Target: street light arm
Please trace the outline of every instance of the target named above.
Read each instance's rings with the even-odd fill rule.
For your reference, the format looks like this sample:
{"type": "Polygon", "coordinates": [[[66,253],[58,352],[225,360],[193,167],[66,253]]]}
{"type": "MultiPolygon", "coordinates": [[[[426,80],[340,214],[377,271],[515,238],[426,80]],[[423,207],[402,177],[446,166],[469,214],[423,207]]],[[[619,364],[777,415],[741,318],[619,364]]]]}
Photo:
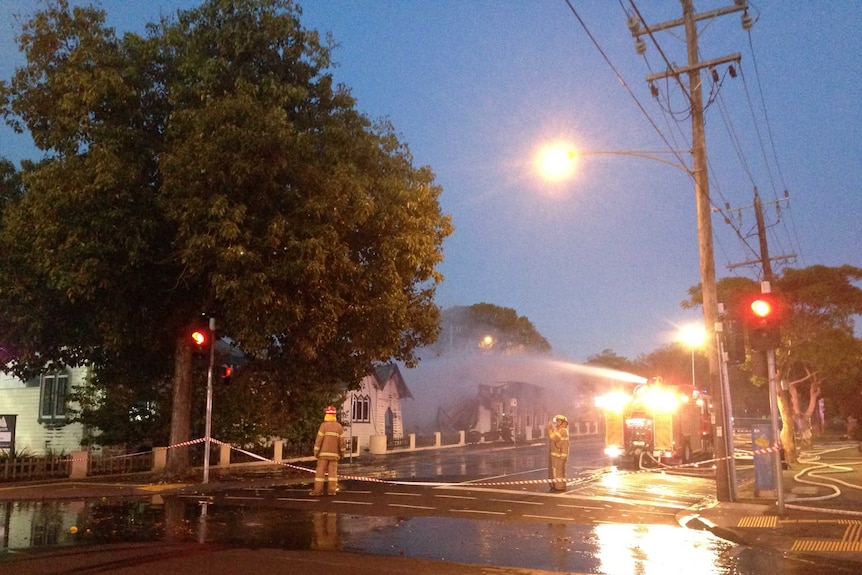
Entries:
{"type": "Polygon", "coordinates": [[[676,168],[685,172],[693,177],[694,171],[690,169],[682,163],[669,160],[658,155],[659,154],[673,154],[677,156],[686,152],[678,150],[638,151],[616,150],[600,150],[594,151],[590,151],[576,152],[576,155],[582,156],[597,155],[613,155],[637,157],[656,161],[676,168]]]}

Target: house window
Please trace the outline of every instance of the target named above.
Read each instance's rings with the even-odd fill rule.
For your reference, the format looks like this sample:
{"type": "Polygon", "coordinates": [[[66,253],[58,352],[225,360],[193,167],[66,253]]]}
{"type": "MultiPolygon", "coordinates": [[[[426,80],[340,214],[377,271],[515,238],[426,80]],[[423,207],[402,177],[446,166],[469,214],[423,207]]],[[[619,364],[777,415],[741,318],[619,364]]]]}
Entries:
{"type": "Polygon", "coordinates": [[[370,397],[367,395],[354,395],[352,402],[352,422],[370,422],[370,397]]]}
{"type": "Polygon", "coordinates": [[[66,423],[66,403],[69,390],[69,374],[63,370],[56,373],[44,374],[41,379],[40,416],[39,421],[45,423],[66,423]]]}

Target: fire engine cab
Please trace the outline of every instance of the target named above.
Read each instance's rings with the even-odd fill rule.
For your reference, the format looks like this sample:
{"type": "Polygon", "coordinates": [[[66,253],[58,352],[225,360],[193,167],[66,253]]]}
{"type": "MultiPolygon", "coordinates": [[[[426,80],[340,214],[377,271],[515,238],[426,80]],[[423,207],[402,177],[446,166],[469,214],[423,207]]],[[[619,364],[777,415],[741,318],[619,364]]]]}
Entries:
{"type": "Polygon", "coordinates": [[[666,385],[661,378],[654,378],[646,383],[635,386],[631,391],[615,390],[596,398],[595,403],[603,412],[605,431],[605,453],[616,463],[622,464],[629,463],[639,468],[653,461],[660,463],[689,463],[695,454],[705,458],[711,457],[713,452],[712,426],[713,420],[712,404],[708,395],[690,385],[666,385]]]}

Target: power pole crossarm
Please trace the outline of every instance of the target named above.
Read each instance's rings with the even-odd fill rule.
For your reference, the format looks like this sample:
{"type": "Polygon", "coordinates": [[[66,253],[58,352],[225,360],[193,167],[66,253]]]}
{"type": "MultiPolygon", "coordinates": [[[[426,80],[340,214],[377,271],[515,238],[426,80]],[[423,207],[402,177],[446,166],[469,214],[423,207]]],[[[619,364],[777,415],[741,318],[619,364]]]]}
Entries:
{"type": "Polygon", "coordinates": [[[659,79],[700,70],[705,68],[709,69],[719,65],[731,62],[741,62],[741,53],[736,53],[731,55],[720,57],[705,61],[700,62],[692,66],[673,67],[667,71],[649,75],[645,78],[649,82],[659,79]]]}
{"type": "MultiPolygon", "coordinates": [[[[736,0],[734,6],[720,8],[696,14],[692,13],[692,20],[696,22],[701,20],[710,19],[748,9],[747,0],[736,0]]],[[[685,17],[662,23],[649,26],[644,22],[644,28],[640,28],[640,23],[636,21],[637,26],[633,27],[631,23],[629,26],[633,37],[637,37],[659,31],[685,25],[685,17]]]]}

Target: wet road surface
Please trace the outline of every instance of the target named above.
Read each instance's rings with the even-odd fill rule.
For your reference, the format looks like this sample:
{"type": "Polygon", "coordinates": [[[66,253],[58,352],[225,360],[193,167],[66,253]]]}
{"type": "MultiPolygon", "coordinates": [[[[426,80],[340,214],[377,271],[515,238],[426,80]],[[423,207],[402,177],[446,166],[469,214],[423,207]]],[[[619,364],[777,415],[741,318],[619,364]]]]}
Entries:
{"type": "Polygon", "coordinates": [[[710,498],[715,486],[707,477],[638,473],[600,473],[585,452],[575,457],[570,468],[573,481],[567,494],[548,494],[543,489],[545,455],[540,448],[428,456],[420,454],[389,463],[385,468],[365,467],[371,477],[387,476],[387,482],[351,480],[343,483],[344,491],[334,498],[309,498],[307,483],[273,481],[247,489],[241,482],[208,493],[194,493],[194,489],[165,496],[101,498],[59,501],[8,501],[0,504],[3,544],[0,573],[207,573],[279,572],[344,574],[435,573],[534,573],[545,572],[631,574],[705,573],[750,574],[854,573],[858,571],[784,556],[771,550],[742,547],[703,531],[681,528],[677,519],[688,507],[710,498]]]}

